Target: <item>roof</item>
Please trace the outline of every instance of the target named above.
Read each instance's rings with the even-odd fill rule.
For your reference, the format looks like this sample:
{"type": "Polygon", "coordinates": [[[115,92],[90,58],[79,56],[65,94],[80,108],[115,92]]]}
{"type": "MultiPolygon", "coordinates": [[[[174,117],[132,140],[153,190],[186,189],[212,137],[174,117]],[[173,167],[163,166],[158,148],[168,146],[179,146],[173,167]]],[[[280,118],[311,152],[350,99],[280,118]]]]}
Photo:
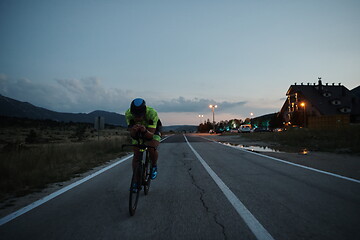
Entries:
{"type": "MultiPolygon", "coordinates": [[[[315,84],[311,85],[310,84],[304,85],[291,85],[288,91],[287,90],[287,95],[292,95],[290,94],[296,93],[300,94],[305,100],[310,102],[322,115],[335,115],[341,113],[338,109],[345,108],[351,108],[353,113],[358,111],[358,107],[357,103],[359,98],[350,91],[344,86],[340,84],[339,85],[331,84],[332,85],[327,84],[323,85],[320,79],[319,82],[316,86],[315,84]],[[338,100],[340,104],[334,105],[332,101],[338,100]]],[[[360,91],[360,89],[356,89],[355,92],[360,91]]]]}
{"type": "Polygon", "coordinates": [[[360,84],[359,86],[351,90],[352,94],[353,94],[357,97],[360,98],[360,84]]]}

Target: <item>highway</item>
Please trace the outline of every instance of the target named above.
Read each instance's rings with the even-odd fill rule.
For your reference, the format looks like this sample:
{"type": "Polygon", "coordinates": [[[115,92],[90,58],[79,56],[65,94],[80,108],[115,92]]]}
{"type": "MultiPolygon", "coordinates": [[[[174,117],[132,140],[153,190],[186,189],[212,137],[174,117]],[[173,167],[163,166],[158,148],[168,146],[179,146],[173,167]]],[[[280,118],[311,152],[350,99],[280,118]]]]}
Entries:
{"type": "Polygon", "coordinates": [[[360,239],[360,183],[355,182],[277,161],[246,151],[242,151],[192,135],[173,135],[160,144],[158,164],[159,176],[153,182],[148,196],[141,195],[136,215],[131,217],[128,211],[128,197],[131,172],[131,160],[126,160],[104,172],[0,226],[0,239],[119,239],[123,240],[132,239],[274,239],[278,240],[297,239],[360,239]]]}

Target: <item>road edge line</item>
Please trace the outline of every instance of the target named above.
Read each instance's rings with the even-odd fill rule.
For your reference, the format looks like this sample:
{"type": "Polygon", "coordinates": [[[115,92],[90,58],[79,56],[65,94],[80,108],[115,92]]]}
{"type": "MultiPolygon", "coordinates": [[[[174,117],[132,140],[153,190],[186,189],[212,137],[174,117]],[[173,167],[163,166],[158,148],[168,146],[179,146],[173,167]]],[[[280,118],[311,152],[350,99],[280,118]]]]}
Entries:
{"type": "Polygon", "coordinates": [[[73,183],[57,191],[38,200],[4,217],[0,219],[0,226],[1,226],[24,214],[41,205],[68,191],[89,180],[108,170],[129,159],[134,155],[132,154],[131,154],[120,159],[116,162],[104,168],[100,169],[100,170],[85,177],[80,180],[73,183]]]}
{"type": "Polygon", "coordinates": [[[360,184],[360,180],[343,176],[338,174],[333,173],[318,169],[302,165],[288,161],[273,157],[261,154],[256,152],[246,150],[235,146],[231,146],[231,145],[216,141],[210,139],[204,138],[205,139],[221,145],[229,147],[245,152],[254,154],[260,156],[276,161],[284,163],[298,167],[313,171],[324,174],[339,178],[345,180],[360,184]]]}
{"type": "MultiPolygon", "coordinates": [[[[40,199],[14,212],[9,214],[6,216],[2,218],[0,218],[0,226],[1,226],[24,214],[41,205],[70,190],[87,181],[108,170],[127,160],[133,156],[133,154],[129,155],[121,158],[116,162],[108,166],[103,168],[96,172],[91,174],[90,175],[79,180],[59,190],[40,199]]],[[[170,135],[159,141],[161,142],[165,140],[170,137],[172,136],[170,135]]]]}

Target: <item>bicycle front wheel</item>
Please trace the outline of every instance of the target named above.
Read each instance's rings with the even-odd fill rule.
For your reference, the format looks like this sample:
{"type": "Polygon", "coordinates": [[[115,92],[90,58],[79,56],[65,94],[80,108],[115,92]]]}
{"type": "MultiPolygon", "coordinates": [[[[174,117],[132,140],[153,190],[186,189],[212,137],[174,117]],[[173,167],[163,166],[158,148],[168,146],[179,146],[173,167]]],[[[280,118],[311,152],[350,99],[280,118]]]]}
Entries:
{"type": "Polygon", "coordinates": [[[132,217],[135,213],[137,206],[141,189],[141,179],[142,167],[140,163],[134,170],[132,177],[130,188],[129,201],[129,212],[132,217]],[[134,184],[137,184],[138,188],[136,190],[138,191],[134,191],[133,188],[134,184]]]}

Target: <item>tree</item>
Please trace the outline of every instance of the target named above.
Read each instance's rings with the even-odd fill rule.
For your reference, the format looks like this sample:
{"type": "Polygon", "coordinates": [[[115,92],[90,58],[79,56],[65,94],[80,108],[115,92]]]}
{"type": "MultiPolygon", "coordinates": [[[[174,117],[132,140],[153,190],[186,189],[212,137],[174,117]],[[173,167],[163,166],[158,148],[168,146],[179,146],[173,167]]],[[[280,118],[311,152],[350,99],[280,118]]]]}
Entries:
{"type": "Polygon", "coordinates": [[[250,118],[246,118],[243,123],[246,124],[250,124],[251,123],[251,119],[250,118]]]}
{"type": "Polygon", "coordinates": [[[198,128],[198,131],[201,132],[209,132],[210,129],[213,129],[213,126],[209,119],[208,118],[207,122],[204,122],[204,124],[200,124],[198,128]]]}

